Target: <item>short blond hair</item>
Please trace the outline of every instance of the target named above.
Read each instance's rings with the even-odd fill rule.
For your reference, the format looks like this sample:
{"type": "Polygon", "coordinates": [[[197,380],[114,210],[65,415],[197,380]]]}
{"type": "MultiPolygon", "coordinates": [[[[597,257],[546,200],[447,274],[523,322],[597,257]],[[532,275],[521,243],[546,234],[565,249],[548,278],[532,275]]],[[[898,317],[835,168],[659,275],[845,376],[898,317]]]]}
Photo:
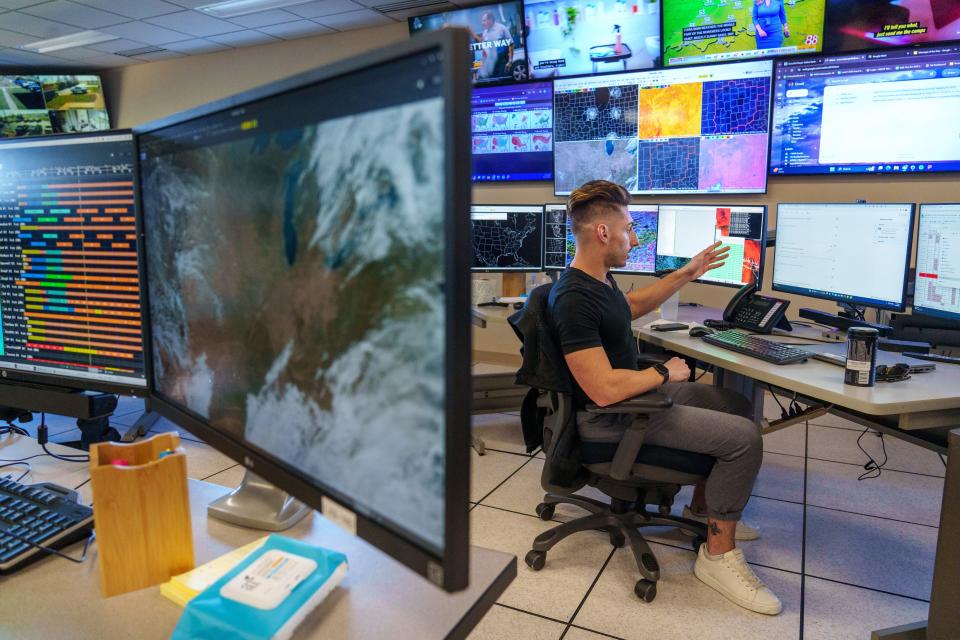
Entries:
{"type": "Polygon", "coordinates": [[[607,180],[594,180],[585,183],[571,193],[567,203],[567,213],[571,221],[574,234],[578,234],[598,218],[611,213],[619,213],[622,207],[628,206],[630,202],[630,197],[628,192],[623,186],[607,180]]]}

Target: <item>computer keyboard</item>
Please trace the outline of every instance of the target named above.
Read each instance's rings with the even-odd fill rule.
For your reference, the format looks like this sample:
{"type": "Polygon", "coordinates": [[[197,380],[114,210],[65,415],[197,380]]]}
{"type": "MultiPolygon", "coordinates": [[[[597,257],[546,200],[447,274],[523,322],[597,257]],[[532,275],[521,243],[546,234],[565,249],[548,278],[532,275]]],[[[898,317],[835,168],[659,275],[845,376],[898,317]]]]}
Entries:
{"type": "Polygon", "coordinates": [[[906,352],[903,352],[902,355],[918,359],[951,364],[960,364],[960,357],[950,356],[932,353],[906,352]]]}
{"type": "Polygon", "coordinates": [[[702,336],[703,340],[707,343],[740,353],[752,356],[776,364],[787,364],[805,360],[813,355],[811,352],[764,339],[735,330],[728,330],[702,336]]]}
{"type": "Polygon", "coordinates": [[[79,493],[52,483],[41,483],[26,485],[4,477],[0,482],[0,574],[11,572],[49,554],[26,542],[28,541],[50,548],[58,549],[86,538],[93,527],[93,509],[79,504],[79,493]]]}

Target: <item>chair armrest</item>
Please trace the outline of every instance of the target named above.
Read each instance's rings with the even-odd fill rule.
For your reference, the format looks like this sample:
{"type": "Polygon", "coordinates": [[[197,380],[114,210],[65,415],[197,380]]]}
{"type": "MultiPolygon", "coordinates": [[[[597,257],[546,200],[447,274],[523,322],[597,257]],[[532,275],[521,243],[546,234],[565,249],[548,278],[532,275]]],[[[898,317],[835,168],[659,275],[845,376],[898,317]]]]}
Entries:
{"type": "Polygon", "coordinates": [[[657,364],[664,364],[674,356],[666,353],[641,353],[638,356],[637,363],[640,368],[650,367],[657,364]]]}
{"type": "MultiPolygon", "coordinates": [[[[643,444],[648,421],[640,419],[631,421],[630,425],[625,432],[614,454],[609,474],[612,479],[622,481],[629,480],[631,469],[643,444]]],[[[592,413],[650,414],[670,408],[673,404],[672,398],[655,391],[605,407],[590,404],[585,407],[586,411],[592,413]]]]}
{"type": "Polygon", "coordinates": [[[672,398],[659,392],[651,392],[628,399],[615,404],[603,407],[593,404],[587,404],[584,409],[589,413],[604,414],[616,413],[614,414],[635,413],[640,414],[651,413],[671,408],[673,404],[672,398]]]}

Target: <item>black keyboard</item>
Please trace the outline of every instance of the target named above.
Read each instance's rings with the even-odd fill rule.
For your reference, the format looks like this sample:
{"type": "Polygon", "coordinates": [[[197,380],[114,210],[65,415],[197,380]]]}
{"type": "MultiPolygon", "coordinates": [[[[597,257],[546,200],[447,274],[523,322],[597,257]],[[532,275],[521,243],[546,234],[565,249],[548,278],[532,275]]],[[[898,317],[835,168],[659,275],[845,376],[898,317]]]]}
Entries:
{"type": "Polygon", "coordinates": [[[86,538],[93,527],[93,509],[79,504],[79,493],[52,483],[25,485],[4,477],[0,482],[0,574],[11,572],[49,554],[26,542],[28,541],[47,547],[57,549],[86,538]]]}
{"type": "Polygon", "coordinates": [[[948,356],[939,354],[931,353],[903,352],[902,355],[918,359],[951,364],[960,364],[960,357],[948,356]]]}
{"type": "Polygon", "coordinates": [[[703,340],[707,343],[740,353],[752,356],[776,364],[785,364],[802,361],[812,356],[812,352],[785,345],[734,330],[728,330],[702,336],[703,340]]]}

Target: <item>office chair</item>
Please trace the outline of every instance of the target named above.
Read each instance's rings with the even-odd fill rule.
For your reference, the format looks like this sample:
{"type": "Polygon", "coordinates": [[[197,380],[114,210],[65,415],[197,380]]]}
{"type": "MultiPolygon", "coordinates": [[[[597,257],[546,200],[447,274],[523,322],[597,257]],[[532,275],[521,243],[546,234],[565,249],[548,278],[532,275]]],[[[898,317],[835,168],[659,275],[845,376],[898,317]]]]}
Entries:
{"type": "MultiPolygon", "coordinates": [[[[682,486],[696,484],[711,471],[715,459],[707,455],[652,445],[642,445],[647,421],[634,419],[619,444],[610,444],[612,458],[608,463],[582,463],[572,398],[573,382],[547,317],[547,297],[552,286],[551,282],[532,291],[524,309],[508,319],[523,344],[524,363],[518,373],[518,381],[532,386],[520,418],[526,433],[538,427],[546,458],[540,482],[546,493],[535,512],[542,520],[551,520],[557,504],[571,504],[585,509],[590,514],[557,526],[537,536],[525,558],[526,564],[536,572],[544,568],[548,551],[566,537],[581,531],[599,530],[608,532],[611,544],[619,549],[629,542],[641,576],[634,588],[635,594],[648,604],[655,599],[660,572],[655,555],[639,531],[642,526],[675,526],[692,534],[694,551],[705,542],[707,533],[705,524],[669,514],[674,498],[682,486]],[[610,504],[575,493],[588,484],[610,497],[610,504]],[[649,513],[648,505],[656,505],[658,513],[649,513]]],[[[585,407],[586,412],[631,414],[641,417],[671,408],[672,400],[664,394],[652,392],[605,407],[590,404],[585,407]]],[[[643,354],[640,367],[664,361],[662,356],[643,354]]]]}

